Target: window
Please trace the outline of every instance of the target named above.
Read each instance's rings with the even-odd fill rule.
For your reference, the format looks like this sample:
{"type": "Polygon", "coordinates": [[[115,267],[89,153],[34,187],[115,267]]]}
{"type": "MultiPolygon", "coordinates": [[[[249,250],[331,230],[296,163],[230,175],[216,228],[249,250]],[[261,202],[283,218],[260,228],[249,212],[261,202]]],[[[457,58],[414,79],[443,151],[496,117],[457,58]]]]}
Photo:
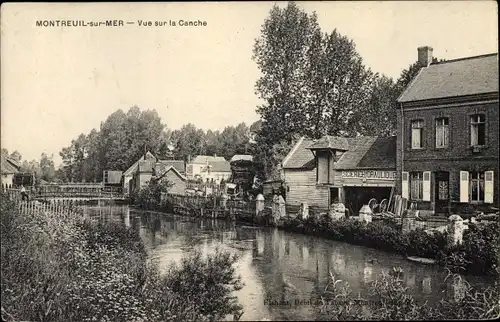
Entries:
{"type": "Polygon", "coordinates": [[[424,126],[423,120],[416,120],[411,122],[411,145],[412,149],[419,149],[423,147],[423,124],[424,126]]]}
{"type": "Polygon", "coordinates": [[[469,200],[471,201],[480,202],[484,201],[484,195],[485,197],[484,188],[485,178],[483,172],[470,172],[469,179],[469,200]]]}
{"type": "Polygon", "coordinates": [[[449,133],[448,122],[449,122],[448,118],[440,118],[436,119],[436,147],[439,148],[447,147],[449,142],[449,133]]]}
{"type": "Polygon", "coordinates": [[[471,116],[471,145],[474,146],[480,146],[485,145],[485,116],[481,114],[477,115],[475,115],[471,116]]]}
{"type": "Polygon", "coordinates": [[[423,174],[420,172],[412,172],[410,175],[410,199],[413,200],[422,200],[423,198],[423,174]]]}

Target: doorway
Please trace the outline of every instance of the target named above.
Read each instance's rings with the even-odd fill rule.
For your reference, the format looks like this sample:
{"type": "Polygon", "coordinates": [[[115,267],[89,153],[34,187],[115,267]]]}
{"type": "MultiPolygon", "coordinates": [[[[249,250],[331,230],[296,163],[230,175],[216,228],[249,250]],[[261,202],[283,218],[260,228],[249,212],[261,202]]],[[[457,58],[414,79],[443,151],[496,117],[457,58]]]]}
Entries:
{"type": "Polygon", "coordinates": [[[345,197],[345,205],[348,210],[350,215],[358,215],[359,211],[363,205],[367,205],[369,201],[373,198],[377,199],[377,203],[379,203],[384,199],[390,199],[391,187],[358,187],[350,186],[348,187],[344,187],[345,197]]]}
{"type": "Polygon", "coordinates": [[[332,205],[336,200],[340,201],[339,194],[339,188],[331,187],[330,190],[329,205],[332,205]]]}
{"type": "Polygon", "coordinates": [[[449,200],[450,202],[449,193],[449,172],[440,171],[435,173],[434,188],[435,186],[435,214],[449,214],[449,200]]]}

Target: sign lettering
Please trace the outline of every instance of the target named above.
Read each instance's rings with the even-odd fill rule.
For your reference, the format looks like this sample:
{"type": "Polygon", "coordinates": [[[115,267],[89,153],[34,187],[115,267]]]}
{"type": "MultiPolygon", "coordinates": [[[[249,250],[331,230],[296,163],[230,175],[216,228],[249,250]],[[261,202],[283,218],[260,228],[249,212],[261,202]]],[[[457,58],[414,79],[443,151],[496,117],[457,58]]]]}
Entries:
{"type": "Polygon", "coordinates": [[[352,170],[348,171],[342,171],[341,176],[341,177],[346,178],[354,178],[388,180],[394,180],[396,177],[396,171],[389,171],[369,170],[352,170]]]}

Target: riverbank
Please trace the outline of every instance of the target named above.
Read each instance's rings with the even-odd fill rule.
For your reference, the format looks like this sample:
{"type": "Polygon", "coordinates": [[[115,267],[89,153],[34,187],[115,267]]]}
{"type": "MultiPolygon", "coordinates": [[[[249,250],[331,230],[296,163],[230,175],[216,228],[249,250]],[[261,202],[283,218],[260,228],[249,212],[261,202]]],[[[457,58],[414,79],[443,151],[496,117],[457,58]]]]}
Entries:
{"type": "MultiPolygon", "coordinates": [[[[432,319],[461,318],[465,319],[492,318],[500,312],[498,302],[498,285],[489,279],[450,274],[438,268],[407,261],[397,255],[323,238],[309,237],[313,234],[299,234],[263,228],[253,224],[249,225],[205,217],[187,217],[154,211],[134,211],[130,215],[136,228],[143,230],[143,237],[155,245],[155,256],[161,261],[162,256],[169,256],[188,247],[208,249],[220,243],[239,253],[243,252],[245,260],[237,265],[245,267],[243,277],[247,288],[240,298],[245,305],[249,302],[254,304],[244,310],[264,312],[265,317],[280,320],[291,318],[298,320],[369,320],[432,319]],[[267,311],[268,305],[260,306],[265,300],[291,304],[289,310],[279,306],[272,306],[273,314],[267,311]],[[314,305],[319,312],[311,314],[300,309],[302,305],[314,305]],[[373,312],[364,312],[359,303],[366,303],[373,312]],[[327,304],[331,300],[336,305],[324,305],[316,296],[322,296],[327,304]],[[385,274],[393,267],[397,267],[393,271],[397,276],[385,274]],[[337,279],[328,284],[329,273],[337,279]],[[333,290],[333,282],[342,279],[333,290]],[[162,239],[168,235],[168,242],[162,239]],[[323,293],[326,286],[329,292],[323,293]],[[169,248],[168,244],[176,245],[169,248]]],[[[263,316],[253,312],[252,318],[259,320],[263,316]]]]}
{"type": "MultiPolygon", "coordinates": [[[[367,223],[346,219],[333,222],[328,215],[318,215],[312,214],[305,220],[295,217],[283,217],[275,224],[270,209],[265,209],[260,217],[252,214],[238,214],[226,215],[224,219],[237,221],[267,227],[276,227],[283,230],[345,242],[400,254],[406,257],[410,256],[430,259],[440,265],[456,273],[491,276],[495,278],[500,277],[500,251],[497,246],[500,242],[500,229],[498,222],[491,222],[487,224],[469,224],[469,229],[464,232],[462,245],[456,246],[449,245],[447,234],[439,231],[429,234],[422,229],[416,229],[404,234],[396,223],[384,220],[367,223]]],[[[165,201],[158,206],[151,203],[141,204],[142,208],[173,213],[174,208],[165,201]]],[[[199,217],[201,211],[196,211],[192,217],[199,217]]]]}
{"type": "Polygon", "coordinates": [[[119,223],[105,222],[83,218],[80,213],[68,210],[59,213],[48,211],[39,213],[19,212],[19,205],[1,195],[1,291],[2,321],[156,321],[179,320],[219,320],[229,315],[241,316],[241,307],[231,293],[241,288],[240,280],[235,275],[234,265],[236,258],[227,252],[218,251],[206,258],[197,253],[184,259],[180,265],[170,267],[166,274],[160,274],[159,269],[148,260],[144,244],[136,232],[119,223]]]}

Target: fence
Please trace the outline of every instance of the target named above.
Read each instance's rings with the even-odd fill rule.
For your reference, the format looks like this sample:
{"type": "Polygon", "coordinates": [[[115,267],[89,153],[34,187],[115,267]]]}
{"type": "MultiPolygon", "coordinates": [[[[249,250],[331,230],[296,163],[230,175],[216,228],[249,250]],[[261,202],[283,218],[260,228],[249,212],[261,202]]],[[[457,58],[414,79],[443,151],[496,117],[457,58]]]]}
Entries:
{"type": "Polygon", "coordinates": [[[84,213],[82,208],[75,206],[77,205],[68,201],[63,202],[63,201],[51,203],[30,202],[20,201],[16,200],[17,208],[21,214],[32,215],[40,215],[48,213],[57,214],[58,216],[69,217],[73,216],[78,217],[84,217],[84,213]]]}

